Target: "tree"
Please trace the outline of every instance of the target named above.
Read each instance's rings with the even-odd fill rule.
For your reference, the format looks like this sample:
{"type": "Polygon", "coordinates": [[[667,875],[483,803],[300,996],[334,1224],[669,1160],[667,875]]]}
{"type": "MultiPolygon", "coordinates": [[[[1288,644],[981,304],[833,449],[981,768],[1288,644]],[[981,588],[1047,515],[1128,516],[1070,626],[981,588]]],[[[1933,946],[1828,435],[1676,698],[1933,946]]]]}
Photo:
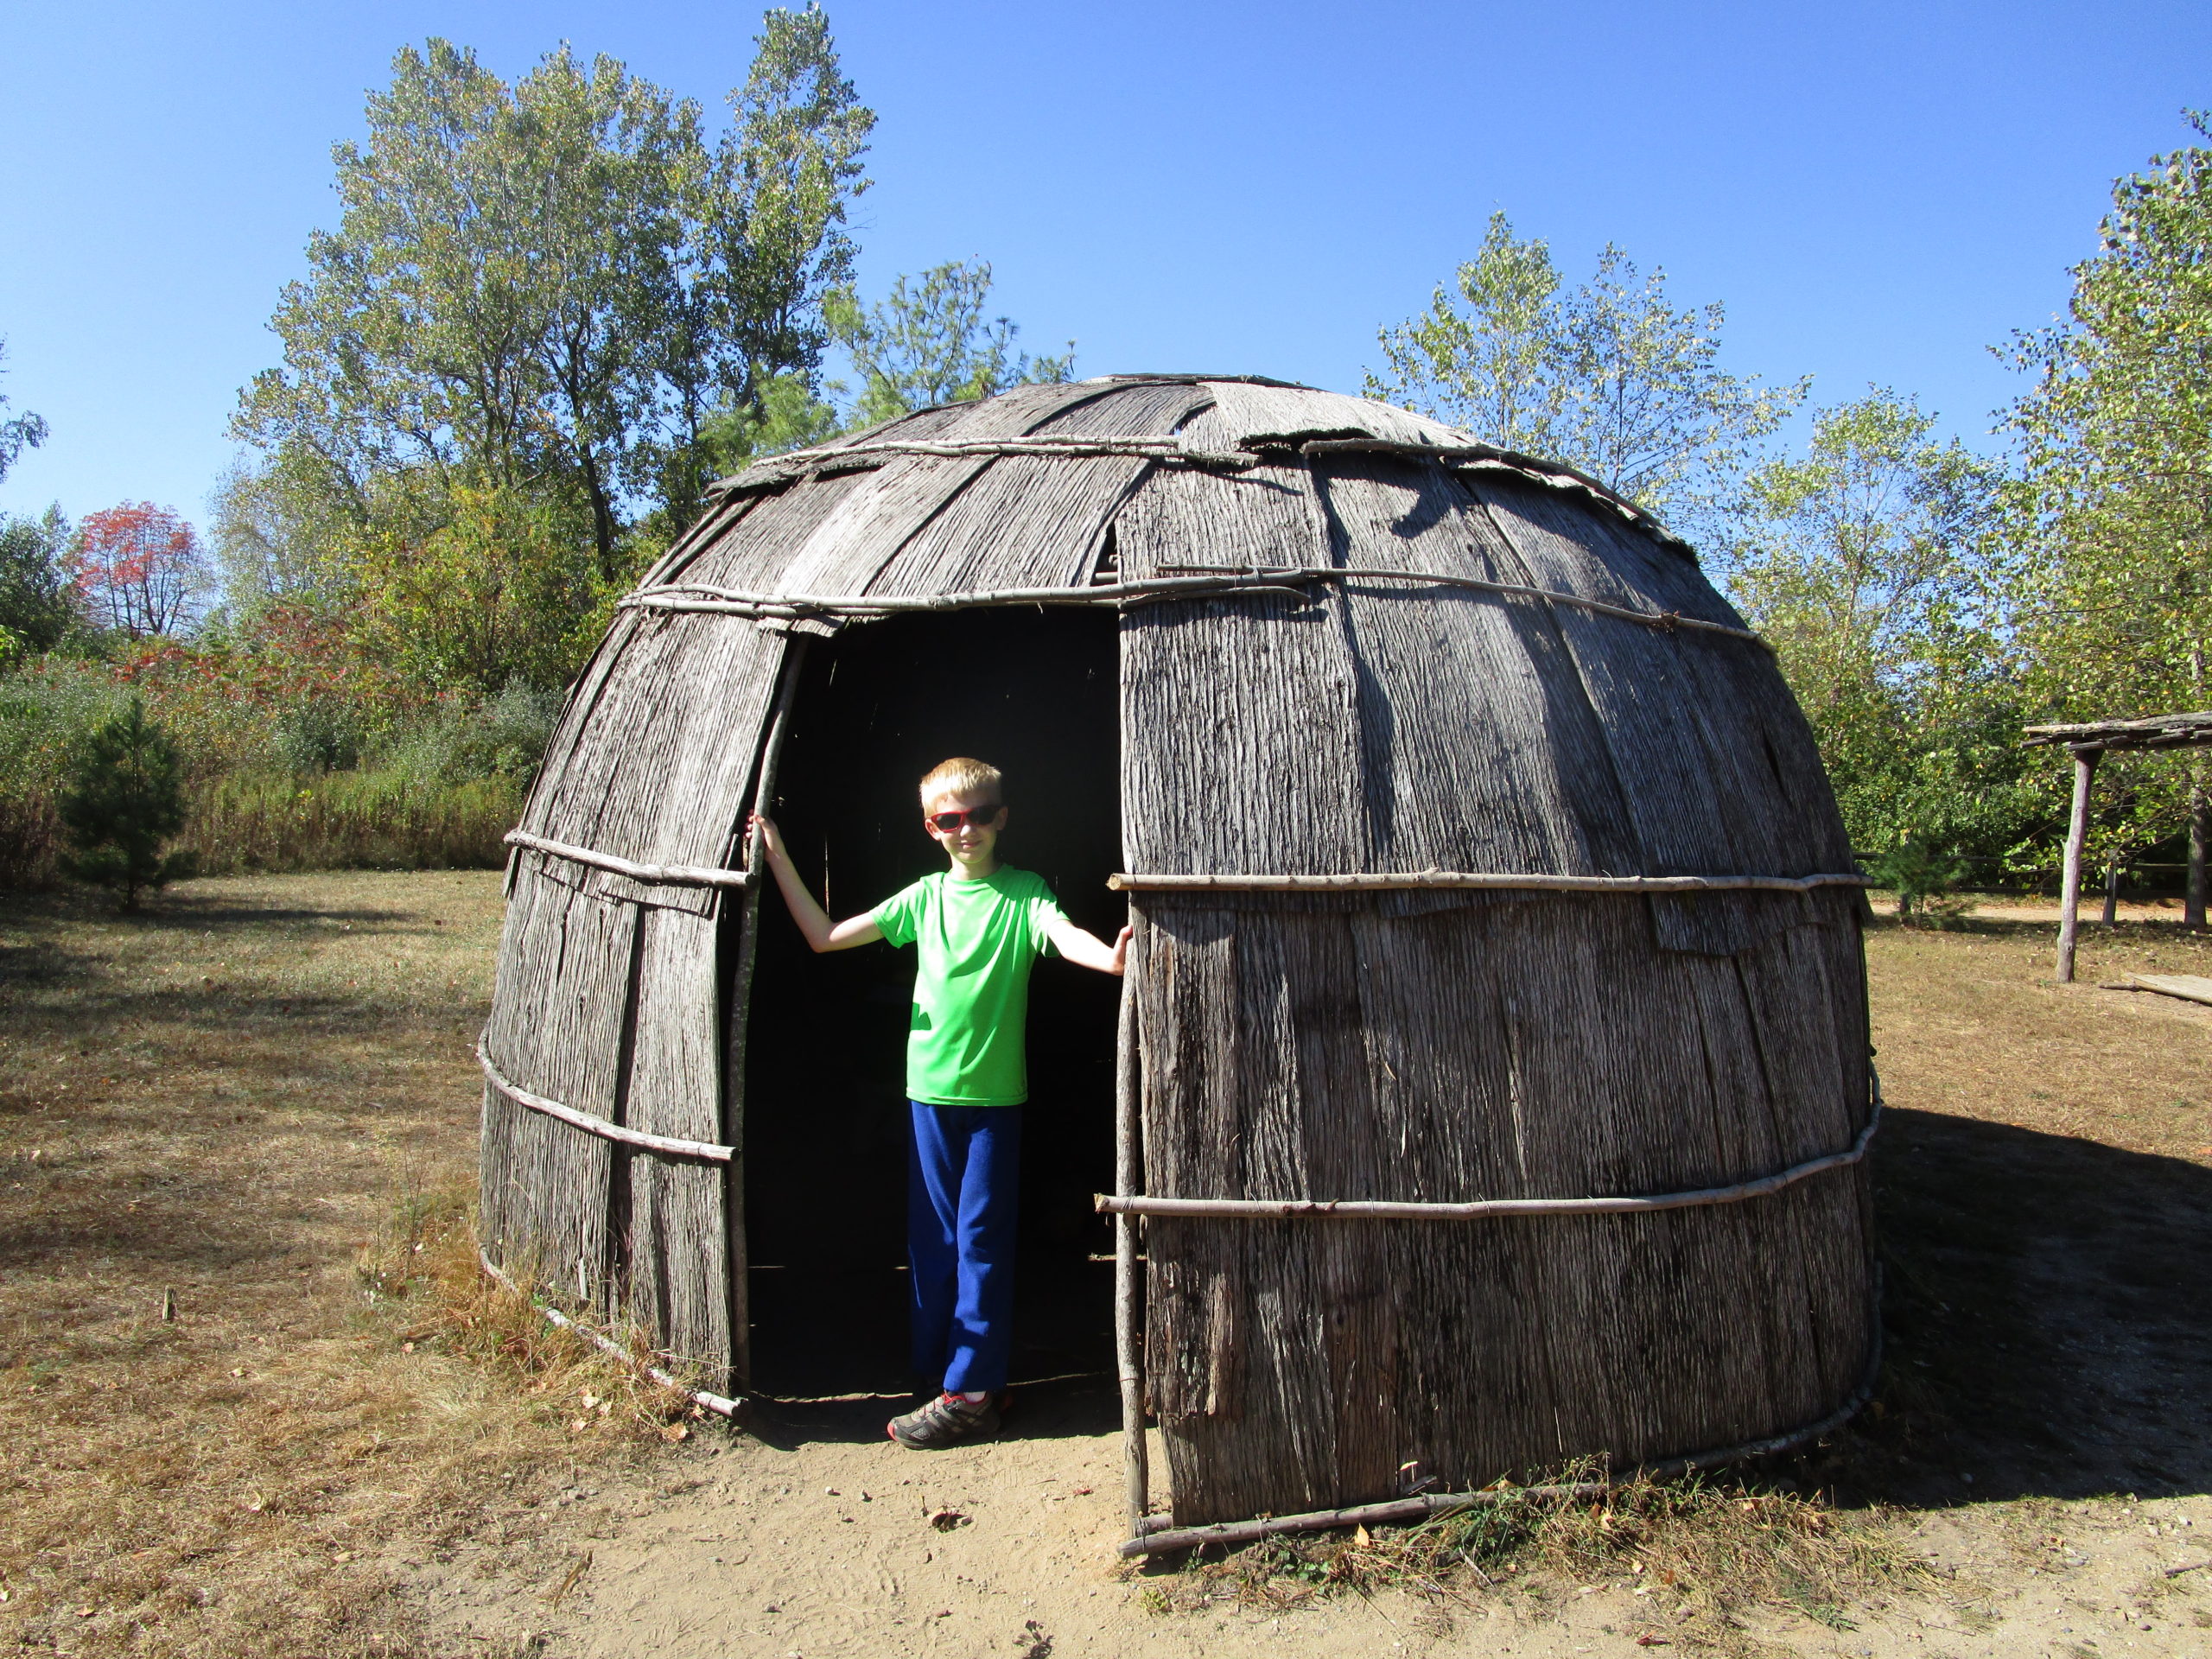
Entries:
{"type": "Polygon", "coordinates": [[[986,397],[1015,385],[1066,382],[1073,376],[1074,341],[1064,355],[1031,358],[1013,346],[1020,328],[1004,315],[983,321],[993,275],[990,264],[953,262],[926,270],[918,279],[897,276],[886,300],[864,310],[849,289],[833,295],[825,310],[831,335],[848,354],[859,380],[851,407],[854,424],[869,425],[935,404],[986,397]]]}
{"type": "Polygon", "coordinates": [[[80,604],[95,624],[138,638],[173,633],[188,619],[206,588],[206,573],[194,530],[170,509],[140,501],[87,514],[69,544],[64,563],[80,604]]]}
{"type": "Polygon", "coordinates": [[[512,88],[442,39],[397,54],[391,88],[370,99],[366,143],[336,146],[340,226],[310,239],[308,277],[287,288],[273,323],[286,359],[243,393],[233,432],[280,461],[287,487],[317,496],[298,516],[342,518],[391,540],[379,490],[394,474],[422,474],[430,487],[399,493],[410,507],[448,489],[528,493],[591,548],[602,584],[623,578],[625,533],[643,512],[658,510],[673,535],[696,512],[702,490],[698,428],[718,401],[748,409],[773,374],[813,371],[821,348],[819,294],[849,267],[841,226],[873,119],[842,78],[822,12],[769,12],[750,79],[733,98],[734,126],[715,144],[707,143],[699,110],[601,56],[585,65],[563,47],[512,88]]]}
{"type": "Polygon", "coordinates": [[[1815,410],[1805,454],[1771,459],[1751,473],[1719,552],[1725,579],[1738,603],[1766,638],[1815,730],[1855,847],[1921,880],[1955,866],[1958,852],[2001,853],[2020,830],[2024,810],[2015,700],[2005,678],[1986,580],[1994,531],[1998,469],[1957,442],[1936,441],[1933,419],[1911,399],[1878,387],[1857,401],[1815,410]]]}
{"type": "Polygon", "coordinates": [[[296,605],[334,610],[344,605],[352,585],[344,553],[353,540],[357,527],[346,517],[315,512],[318,493],[287,475],[285,456],[250,457],[241,454],[223,472],[209,498],[209,537],[214,571],[230,621],[250,624],[274,606],[296,605]]]}
{"type": "Polygon", "coordinates": [[[29,652],[50,652],[67,635],[77,619],[71,581],[61,561],[69,540],[69,528],[57,505],[38,518],[11,516],[0,520],[0,626],[14,642],[10,650],[29,652]]]}
{"type": "Polygon", "coordinates": [[[1457,272],[1458,301],[1440,284],[1427,313],[1378,336],[1388,371],[1367,377],[1366,394],[1421,410],[1503,447],[1567,463],[1649,510],[1702,521],[1718,511],[1756,441],[1771,432],[1802,400],[1810,379],[1774,387],[1718,367],[1724,311],[1719,302],[1678,311],[1667,300],[1663,270],[1644,277],[1622,249],[1609,244],[1601,252],[1593,280],[1566,295],[1545,241],[1516,238],[1504,213],[1492,214],[1481,251],[1457,272]]]}
{"type": "Polygon", "coordinates": [[[488,696],[516,680],[534,687],[558,686],[602,630],[606,619],[595,607],[591,563],[544,505],[519,491],[455,486],[447,523],[419,538],[394,533],[364,542],[353,572],[359,606],[354,636],[372,657],[418,686],[488,696]]]}
{"type": "MultiPolygon", "coordinates": [[[[24,449],[39,446],[48,435],[48,426],[41,417],[32,412],[27,411],[12,418],[0,418],[0,480],[4,479],[24,449]]],[[[4,394],[0,394],[0,415],[3,415],[10,401],[4,394]]],[[[5,340],[0,338],[0,359],[5,359],[5,340]]]]}
{"type": "Polygon", "coordinates": [[[710,417],[732,415],[766,430],[791,429],[794,385],[810,394],[828,337],[823,306],[828,296],[852,280],[854,249],[843,229],[849,202],[869,188],[861,162],[875,119],[841,72],[825,15],[813,3],[803,12],[770,11],[745,86],[730,94],[734,121],[695,190],[683,297],[664,334],[662,371],[676,395],[659,472],[661,504],[671,537],[696,518],[715,457],[702,429],[710,417]]]}
{"type": "Polygon", "coordinates": [[[188,872],[188,855],[164,855],[162,849],[184,826],[180,760],[172,740],[147,717],[143,699],[135,694],[124,709],[92,726],[73,760],[58,806],[70,849],[62,861],[66,871],[79,880],[120,890],[122,910],[135,912],[142,888],[157,888],[188,872]]]}
{"type": "MultiPolygon", "coordinates": [[[[2066,319],[2042,331],[2018,335],[2002,354],[2036,379],[2008,412],[2022,443],[2023,474],[2011,498],[2012,539],[2019,552],[2009,573],[2017,665],[2037,715],[2059,721],[2138,715],[2207,706],[2206,661],[2212,657],[2212,150],[2196,145],[2153,158],[2147,171],[2117,180],[2097,254],[2073,268],[2074,291],[2066,319]]],[[[2205,844],[2212,831],[2203,759],[2114,755],[2099,775],[2101,798],[2112,804],[2096,836],[2107,856],[2163,838],[2185,818],[2190,829],[2190,925],[2203,925],[2205,844]]],[[[2205,113],[2186,112],[2197,133],[2212,137],[2205,113]]]]}
{"type": "Polygon", "coordinates": [[[817,396],[804,378],[788,373],[765,382],[753,407],[725,405],[701,423],[700,448],[709,471],[715,476],[728,475],[753,460],[823,442],[839,432],[842,423],[836,409],[817,396]]]}

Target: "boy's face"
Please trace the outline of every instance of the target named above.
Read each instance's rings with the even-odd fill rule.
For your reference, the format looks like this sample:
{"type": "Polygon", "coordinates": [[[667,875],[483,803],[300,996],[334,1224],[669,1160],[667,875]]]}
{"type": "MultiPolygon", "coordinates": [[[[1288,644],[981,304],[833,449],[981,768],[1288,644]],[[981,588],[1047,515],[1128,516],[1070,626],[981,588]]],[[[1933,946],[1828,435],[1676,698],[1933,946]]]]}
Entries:
{"type": "Polygon", "coordinates": [[[965,865],[990,858],[1006,820],[1006,807],[986,795],[943,791],[924,800],[925,821],[928,834],[955,860],[965,865]],[[957,821],[948,829],[944,823],[948,815],[957,815],[957,821]]]}

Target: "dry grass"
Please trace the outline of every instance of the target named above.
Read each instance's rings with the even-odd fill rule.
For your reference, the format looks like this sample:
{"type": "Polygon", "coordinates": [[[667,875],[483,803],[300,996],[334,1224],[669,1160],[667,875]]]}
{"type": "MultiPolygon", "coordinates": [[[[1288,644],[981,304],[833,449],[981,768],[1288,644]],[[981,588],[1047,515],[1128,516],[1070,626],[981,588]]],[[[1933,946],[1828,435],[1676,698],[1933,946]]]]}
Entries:
{"type": "Polygon", "coordinates": [[[2193,1022],[2212,1033],[2212,1011],[2152,995],[2099,993],[2098,987],[2138,972],[2212,975],[2212,935],[2190,936],[2175,920],[2123,920],[2109,931],[2092,921],[2082,927],[2074,988],[2053,982],[2053,929],[2047,925],[1974,914],[1942,933],[1878,922],[1867,938],[1879,1068],[1891,1101],[1921,1110],[2070,1136],[2143,1154],[2207,1160],[2212,1137],[2212,1090],[2206,1085],[2204,1044],[2171,1028],[2193,1022]]]}
{"type": "Polygon", "coordinates": [[[493,1545],[503,1572],[557,1579],[540,1521],[583,1467],[637,1455],[664,1407],[476,1276],[459,1192],[473,1170],[475,1076],[467,1043],[484,1015],[500,906],[495,874],[283,878],[188,883],[135,919],[65,894],[0,898],[0,1645],[73,1653],[384,1655],[427,1651],[399,1582],[462,1538],[493,1545]]]}
{"type": "Polygon", "coordinates": [[[260,778],[220,779],[194,791],[180,848],[194,855],[197,868],[208,874],[350,868],[499,868],[505,863],[504,835],[519,816],[523,791],[515,779],[502,777],[458,783],[424,783],[392,772],[336,772],[303,781],[260,778]]]}
{"type": "MultiPolygon", "coordinates": [[[[1349,1537],[1279,1536],[1216,1561],[1199,1560],[1150,1589],[1157,1611],[1190,1611],[1215,1601],[1283,1611],[1337,1592],[1411,1591],[1427,1599],[1440,1616],[1498,1599],[1531,1611],[1554,1611],[1570,1599],[1606,1586],[1628,1591],[1640,1607],[1632,1636],[1666,1644],[1743,1650],[1756,1645],[1745,1633],[1747,1613],[1780,1608],[1840,1631],[1855,1627],[1848,1611],[1871,1595],[1919,1589],[1930,1576],[1893,1516],[1879,1510],[1844,1513],[1801,1493],[1691,1479],[1661,1484],[1638,1478],[1594,1501],[1514,1496],[1406,1529],[1358,1529],[1349,1537]]],[[[1560,1471],[1559,1484],[1597,1478],[1595,1464],[1560,1471]]]]}

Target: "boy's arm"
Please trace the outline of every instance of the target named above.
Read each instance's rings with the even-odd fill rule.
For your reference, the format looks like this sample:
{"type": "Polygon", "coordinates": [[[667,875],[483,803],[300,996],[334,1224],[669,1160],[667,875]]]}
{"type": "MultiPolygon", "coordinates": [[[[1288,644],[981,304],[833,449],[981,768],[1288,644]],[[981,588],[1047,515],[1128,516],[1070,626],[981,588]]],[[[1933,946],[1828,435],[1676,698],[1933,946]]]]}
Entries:
{"type": "Polygon", "coordinates": [[[871,916],[864,914],[833,924],[796,872],[773,821],[756,814],[748,819],[748,835],[757,832],[789,912],[813,950],[822,952],[847,949],[882,938],[881,931],[871,916]]]}
{"type": "Polygon", "coordinates": [[[1116,976],[1123,975],[1132,929],[1125,925],[1111,947],[1055,910],[1046,925],[1047,936],[1060,955],[1077,964],[1116,976]]]}

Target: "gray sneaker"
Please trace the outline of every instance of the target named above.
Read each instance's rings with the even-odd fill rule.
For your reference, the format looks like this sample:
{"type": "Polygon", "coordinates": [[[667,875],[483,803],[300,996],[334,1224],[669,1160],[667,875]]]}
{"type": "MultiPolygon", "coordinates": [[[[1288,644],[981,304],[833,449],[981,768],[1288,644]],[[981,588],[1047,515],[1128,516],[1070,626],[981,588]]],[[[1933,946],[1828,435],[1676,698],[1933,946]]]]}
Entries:
{"type": "Polygon", "coordinates": [[[900,1445],[911,1449],[939,1449],[995,1433],[1000,1426],[999,1404],[991,1395],[973,1402],[956,1394],[946,1393],[907,1414],[894,1418],[887,1424],[887,1434],[900,1445]]]}

